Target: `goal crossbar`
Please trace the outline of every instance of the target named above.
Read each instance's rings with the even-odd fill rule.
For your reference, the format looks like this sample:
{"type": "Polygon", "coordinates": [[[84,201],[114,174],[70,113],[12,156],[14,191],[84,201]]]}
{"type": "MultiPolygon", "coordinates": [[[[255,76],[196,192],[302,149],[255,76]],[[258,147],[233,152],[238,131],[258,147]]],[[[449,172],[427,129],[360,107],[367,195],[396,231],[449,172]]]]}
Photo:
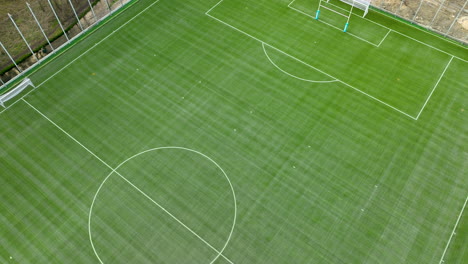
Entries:
{"type": "Polygon", "coordinates": [[[333,12],[346,18],[347,18],[347,20],[344,27],[343,32],[347,32],[348,29],[351,16],[353,13],[353,8],[357,8],[363,10],[364,12],[363,17],[365,17],[368,12],[369,7],[371,2],[371,0],[340,0],[340,1],[345,3],[351,5],[350,11],[337,6],[330,3],[329,4],[329,0],[319,0],[319,5],[317,10],[316,13],[315,19],[318,20],[320,15],[320,9],[323,8],[333,12]],[[341,10],[347,12],[347,14],[344,14],[337,11],[330,7],[325,6],[330,5],[336,7],[336,8],[341,10]],[[322,2],[326,2],[326,5],[322,4],[322,2]]]}
{"type": "Polygon", "coordinates": [[[360,9],[364,11],[363,17],[365,17],[367,15],[368,11],[371,1],[372,0],[340,0],[340,1],[348,4],[351,5],[356,8],[360,9]]]}
{"type": "Polygon", "coordinates": [[[26,88],[29,86],[35,87],[31,80],[28,78],[26,78],[18,85],[9,91],[1,95],[0,96],[0,105],[4,107],[5,109],[5,102],[13,98],[20,93],[26,88]]]}

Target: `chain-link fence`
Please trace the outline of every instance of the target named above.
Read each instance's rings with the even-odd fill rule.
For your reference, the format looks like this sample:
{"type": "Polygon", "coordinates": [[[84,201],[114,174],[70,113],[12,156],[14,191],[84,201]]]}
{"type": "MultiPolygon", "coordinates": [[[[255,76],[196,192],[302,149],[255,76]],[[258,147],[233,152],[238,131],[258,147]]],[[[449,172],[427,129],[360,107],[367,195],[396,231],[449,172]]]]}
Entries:
{"type": "Polygon", "coordinates": [[[16,6],[5,7],[7,11],[1,12],[0,23],[0,86],[12,79],[28,68],[42,58],[53,52],[73,38],[87,29],[130,0],[35,0],[28,3],[21,2],[15,4],[16,6]],[[31,54],[31,49],[34,54],[31,54]]]}
{"type": "Polygon", "coordinates": [[[373,6],[400,17],[412,23],[416,24],[445,36],[449,37],[467,45],[468,43],[468,0],[373,0],[372,3],[373,6]]]}

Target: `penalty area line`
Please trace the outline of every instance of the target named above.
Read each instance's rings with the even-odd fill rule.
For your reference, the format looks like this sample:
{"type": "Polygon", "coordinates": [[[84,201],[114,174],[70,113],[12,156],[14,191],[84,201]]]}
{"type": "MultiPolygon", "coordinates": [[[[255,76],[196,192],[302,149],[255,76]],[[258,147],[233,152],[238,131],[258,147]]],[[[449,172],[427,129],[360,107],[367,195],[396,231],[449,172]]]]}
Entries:
{"type": "Polygon", "coordinates": [[[438,80],[434,86],[426,100],[416,118],[416,120],[417,120],[425,108],[430,99],[432,95],[436,89],[441,80],[445,74],[446,70],[447,70],[451,63],[454,58],[454,56],[452,56],[444,69],[438,80]]]}
{"type": "Polygon", "coordinates": [[[140,189],[138,187],[125,177],[116,170],[113,170],[116,174],[135,189],[154,204],[162,210],[173,219],[181,225],[200,240],[219,255],[220,256],[224,258],[227,261],[232,264],[234,264],[232,261],[225,256],[213,246],[199,235],[180,220],[166,209],[166,208],[161,205],[140,189]]]}
{"type": "MultiPolygon", "coordinates": [[[[335,79],[334,80],[322,81],[318,81],[302,78],[299,77],[289,73],[282,69],[276,64],[273,61],[268,54],[265,47],[265,46],[269,44],[262,43],[263,50],[265,54],[265,55],[272,65],[285,74],[302,81],[310,82],[315,83],[326,83],[335,82],[339,81],[335,79]]],[[[310,67],[315,70],[320,72],[320,70],[319,70],[312,66],[304,62],[300,61],[302,63],[305,65],[310,67]]],[[[322,74],[326,74],[322,72],[321,72],[322,74]]],[[[329,76],[329,77],[333,78],[330,76],[329,76]]]]}
{"type": "MultiPolygon", "coordinates": [[[[259,39],[231,25],[226,22],[219,19],[208,13],[210,11],[213,10],[214,6],[207,12],[205,13],[206,15],[227,26],[255,40],[276,50],[298,61],[307,65],[308,64],[295,57],[259,39]]],[[[417,120],[417,118],[412,116],[401,110],[387,103],[386,103],[379,99],[364,92],[345,82],[323,71],[316,69],[319,71],[345,85],[355,90],[384,105],[400,113],[414,120],[417,120]]],[[[223,0],[219,1],[215,6],[219,5],[223,0]]],[[[313,66],[310,67],[314,68],[313,66]]]]}

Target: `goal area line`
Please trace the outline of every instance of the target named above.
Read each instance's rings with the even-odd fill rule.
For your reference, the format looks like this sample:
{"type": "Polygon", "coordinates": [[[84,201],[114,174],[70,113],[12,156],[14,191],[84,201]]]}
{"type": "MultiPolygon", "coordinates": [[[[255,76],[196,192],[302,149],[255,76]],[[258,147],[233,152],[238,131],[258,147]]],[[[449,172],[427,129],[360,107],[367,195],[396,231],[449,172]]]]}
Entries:
{"type": "MultiPolygon", "coordinates": [[[[353,13],[351,13],[352,15],[357,16],[358,19],[365,19],[366,21],[370,21],[374,24],[381,27],[387,31],[380,40],[375,41],[375,43],[371,41],[357,35],[351,32],[348,31],[345,33],[353,37],[369,44],[376,47],[380,47],[381,45],[387,37],[393,30],[382,25],[378,23],[376,23],[370,20],[353,13]]],[[[295,11],[313,19],[316,21],[323,23],[331,27],[340,31],[343,31],[343,28],[340,28],[328,22],[324,21],[321,19],[316,19],[316,16],[313,15],[299,9],[293,6],[293,3],[297,1],[296,0],[292,0],[288,5],[289,8],[295,11]]],[[[346,16],[330,8],[323,6],[322,7],[327,9],[342,16],[346,16]]],[[[339,9],[344,10],[342,8],[330,3],[327,3],[339,9]]]]}
{"type": "MultiPolygon", "coordinates": [[[[208,10],[205,14],[215,20],[257,41],[287,56],[312,68],[316,69],[348,87],[394,110],[405,116],[417,121],[428,103],[432,95],[438,86],[440,82],[444,76],[446,71],[449,67],[453,58],[459,58],[451,54],[450,59],[446,65],[437,82],[431,89],[429,94],[426,98],[422,107],[418,110],[416,115],[412,115],[378,98],[367,93],[344,81],[328,73],[313,66],[290,54],[272,45],[267,42],[255,37],[248,33],[210,14],[210,12],[223,2],[225,0],[221,0],[208,10]]],[[[386,28],[390,30],[387,34],[391,31],[396,32],[389,28],[386,28]]]]}

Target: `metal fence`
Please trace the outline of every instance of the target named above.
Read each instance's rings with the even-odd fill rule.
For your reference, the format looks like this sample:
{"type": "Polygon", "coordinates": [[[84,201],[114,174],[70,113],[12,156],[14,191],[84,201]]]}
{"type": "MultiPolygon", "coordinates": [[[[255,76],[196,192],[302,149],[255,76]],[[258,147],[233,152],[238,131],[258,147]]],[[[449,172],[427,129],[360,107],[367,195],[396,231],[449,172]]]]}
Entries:
{"type": "Polygon", "coordinates": [[[0,16],[0,91],[8,83],[17,78],[30,67],[47,57],[53,54],[67,43],[121,7],[131,0],[34,0],[29,3],[21,4],[21,7],[14,7],[11,11],[2,18],[0,16]]]}
{"type": "Polygon", "coordinates": [[[398,16],[412,23],[416,24],[450,38],[458,41],[464,44],[468,44],[468,0],[373,0],[372,5],[377,8],[398,16]]]}

